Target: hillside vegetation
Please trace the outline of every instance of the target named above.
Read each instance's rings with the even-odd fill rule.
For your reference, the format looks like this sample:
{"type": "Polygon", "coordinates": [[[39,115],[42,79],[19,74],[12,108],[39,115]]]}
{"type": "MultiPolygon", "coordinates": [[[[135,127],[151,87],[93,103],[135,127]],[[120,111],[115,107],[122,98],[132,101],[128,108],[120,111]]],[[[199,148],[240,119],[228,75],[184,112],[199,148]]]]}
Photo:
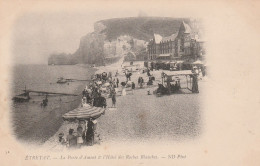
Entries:
{"type": "Polygon", "coordinates": [[[160,34],[162,36],[169,36],[177,32],[182,22],[182,21],[189,22],[189,19],[178,19],[174,18],[156,17],[133,17],[129,18],[119,18],[104,20],[99,21],[96,23],[101,23],[107,27],[101,32],[106,34],[106,39],[109,40],[114,40],[118,37],[122,35],[128,35],[133,37],[137,39],[148,41],[152,38],[154,33],[160,34]]]}

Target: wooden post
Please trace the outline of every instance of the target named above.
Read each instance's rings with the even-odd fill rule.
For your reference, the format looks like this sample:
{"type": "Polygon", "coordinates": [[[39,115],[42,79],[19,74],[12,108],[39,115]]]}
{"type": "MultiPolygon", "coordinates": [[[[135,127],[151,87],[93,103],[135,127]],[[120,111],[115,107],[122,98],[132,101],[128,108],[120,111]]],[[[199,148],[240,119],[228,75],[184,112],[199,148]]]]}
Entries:
{"type": "Polygon", "coordinates": [[[186,74],[186,76],[187,87],[189,90],[188,83],[188,79],[186,74]]]}

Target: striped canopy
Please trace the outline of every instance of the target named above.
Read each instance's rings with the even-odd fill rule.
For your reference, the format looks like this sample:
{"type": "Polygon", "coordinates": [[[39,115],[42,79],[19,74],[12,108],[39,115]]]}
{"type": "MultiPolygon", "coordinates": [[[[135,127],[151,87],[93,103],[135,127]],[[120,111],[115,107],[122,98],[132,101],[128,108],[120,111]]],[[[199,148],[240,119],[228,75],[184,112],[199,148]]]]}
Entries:
{"type": "Polygon", "coordinates": [[[94,107],[87,104],[84,104],[83,107],[79,107],[63,115],[63,119],[66,120],[84,119],[88,119],[92,118],[95,119],[101,116],[101,114],[104,114],[106,109],[104,108],[98,107],[94,107]]]}

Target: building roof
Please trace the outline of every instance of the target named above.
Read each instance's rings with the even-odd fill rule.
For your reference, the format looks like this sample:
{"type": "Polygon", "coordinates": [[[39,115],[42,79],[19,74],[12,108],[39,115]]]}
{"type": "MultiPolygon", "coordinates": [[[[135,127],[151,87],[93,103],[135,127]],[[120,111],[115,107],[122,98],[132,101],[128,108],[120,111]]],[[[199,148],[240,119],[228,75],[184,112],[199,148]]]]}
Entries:
{"type": "Polygon", "coordinates": [[[172,34],[172,35],[167,37],[163,37],[161,41],[163,42],[167,41],[171,41],[169,40],[174,41],[177,36],[177,32],[176,34],[172,34]]]}
{"type": "Polygon", "coordinates": [[[190,26],[183,21],[182,23],[184,27],[185,30],[184,33],[191,33],[191,29],[190,26]]]}
{"type": "Polygon", "coordinates": [[[158,34],[154,34],[155,43],[157,43],[157,44],[161,42],[162,38],[162,36],[158,34]]]}

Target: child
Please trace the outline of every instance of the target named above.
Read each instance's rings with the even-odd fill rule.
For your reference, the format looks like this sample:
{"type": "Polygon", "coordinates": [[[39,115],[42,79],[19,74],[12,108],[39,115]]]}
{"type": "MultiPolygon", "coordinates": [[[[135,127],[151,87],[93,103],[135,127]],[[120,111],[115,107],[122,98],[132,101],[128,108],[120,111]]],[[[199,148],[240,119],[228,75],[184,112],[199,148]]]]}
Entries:
{"type": "Polygon", "coordinates": [[[116,105],[115,107],[116,103],[116,95],[114,91],[112,94],[112,107],[114,107],[115,109],[116,105]]]}
{"type": "Polygon", "coordinates": [[[136,83],[132,82],[132,95],[133,93],[133,92],[135,88],[135,84],[136,83]]]}

